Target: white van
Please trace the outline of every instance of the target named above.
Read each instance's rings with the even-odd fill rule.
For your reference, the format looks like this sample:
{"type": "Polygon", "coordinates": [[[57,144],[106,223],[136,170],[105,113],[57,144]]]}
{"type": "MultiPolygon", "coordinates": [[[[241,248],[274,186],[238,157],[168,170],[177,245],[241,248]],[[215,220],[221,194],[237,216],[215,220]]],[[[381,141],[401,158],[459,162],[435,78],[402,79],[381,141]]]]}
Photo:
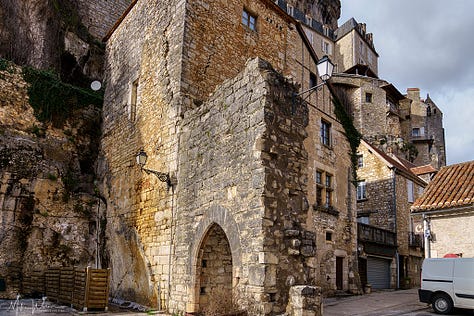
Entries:
{"type": "Polygon", "coordinates": [[[427,303],[431,303],[435,312],[441,314],[448,314],[452,311],[453,307],[467,309],[474,309],[474,258],[428,258],[423,261],[421,280],[421,287],[419,290],[419,301],[427,303]]]}

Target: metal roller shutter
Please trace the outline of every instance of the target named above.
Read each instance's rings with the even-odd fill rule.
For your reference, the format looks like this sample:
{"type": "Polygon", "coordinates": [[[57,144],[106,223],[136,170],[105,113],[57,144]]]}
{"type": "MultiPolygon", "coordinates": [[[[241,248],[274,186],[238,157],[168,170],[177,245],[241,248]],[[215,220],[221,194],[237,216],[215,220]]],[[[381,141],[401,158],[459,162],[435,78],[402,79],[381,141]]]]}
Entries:
{"type": "Polygon", "coordinates": [[[372,285],[372,288],[377,289],[385,289],[390,288],[390,268],[391,260],[381,259],[383,258],[371,257],[369,256],[367,259],[367,277],[368,283],[372,285]]]}

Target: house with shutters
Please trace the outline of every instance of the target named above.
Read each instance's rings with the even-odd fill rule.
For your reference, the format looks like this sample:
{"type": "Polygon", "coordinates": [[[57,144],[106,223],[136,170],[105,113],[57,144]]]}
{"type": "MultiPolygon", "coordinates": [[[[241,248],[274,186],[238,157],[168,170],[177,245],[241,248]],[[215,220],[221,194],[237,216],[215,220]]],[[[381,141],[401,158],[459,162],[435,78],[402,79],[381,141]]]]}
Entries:
{"type": "Polygon", "coordinates": [[[441,258],[447,255],[453,254],[463,257],[474,257],[474,233],[472,228],[474,224],[474,161],[470,161],[442,167],[428,186],[425,191],[415,202],[411,207],[412,217],[418,221],[423,220],[424,224],[423,228],[425,239],[425,249],[426,257],[431,258],[441,258]]]}

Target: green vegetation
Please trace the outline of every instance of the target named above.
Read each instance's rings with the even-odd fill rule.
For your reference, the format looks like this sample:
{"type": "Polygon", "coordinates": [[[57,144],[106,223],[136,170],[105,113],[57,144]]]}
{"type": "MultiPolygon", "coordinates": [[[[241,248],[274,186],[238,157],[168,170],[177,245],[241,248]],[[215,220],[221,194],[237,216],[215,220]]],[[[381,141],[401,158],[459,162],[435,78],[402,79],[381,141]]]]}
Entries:
{"type": "Polygon", "coordinates": [[[76,176],[73,171],[69,169],[62,177],[62,181],[64,186],[64,191],[62,196],[62,200],[63,202],[67,202],[69,201],[70,193],[74,191],[74,190],[78,184],[78,180],[76,176]]]}
{"type": "Polygon", "coordinates": [[[103,97],[102,93],[80,88],[72,85],[63,83],[56,74],[50,71],[39,70],[29,67],[23,67],[23,77],[29,83],[28,92],[30,103],[34,110],[35,115],[40,122],[52,122],[55,127],[61,127],[74,109],[81,108],[90,105],[94,105],[98,107],[102,107],[103,97]]]}
{"type": "Polygon", "coordinates": [[[404,142],[402,146],[401,151],[405,152],[407,154],[408,158],[409,161],[412,162],[415,160],[419,153],[417,148],[416,147],[413,143],[404,142]]]}
{"type": "Polygon", "coordinates": [[[0,59],[0,71],[6,71],[10,73],[12,73],[14,70],[13,64],[9,61],[5,59],[1,58],[0,59]]]}
{"type": "Polygon", "coordinates": [[[40,138],[45,137],[46,132],[45,128],[37,126],[38,125],[33,125],[31,128],[30,132],[40,138]]]}
{"type": "Polygon", "coordinates": [[[357,175],[358,157],[357,152],[362,136],[359,131],[355,127],[351,115],[349,115],[348,110],[352,107],[351,102],[344,91],[340,89],[335,90],[334,88],[328,85],[332,93],[333,97],[334,111],[337,118],[342,125],[345,131],[346,138],[348,139],[350,147],[350,153],[349,153],[351,162],[352,178],[353,184],[357,186],[357,175]]]}

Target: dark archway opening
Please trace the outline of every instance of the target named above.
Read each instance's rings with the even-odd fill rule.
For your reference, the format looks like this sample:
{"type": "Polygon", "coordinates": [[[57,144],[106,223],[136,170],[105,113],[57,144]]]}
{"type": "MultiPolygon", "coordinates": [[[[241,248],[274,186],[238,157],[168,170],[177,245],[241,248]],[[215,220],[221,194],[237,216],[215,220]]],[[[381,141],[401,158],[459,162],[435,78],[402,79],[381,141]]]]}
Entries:
{"type": "Polygon", "coordinates": [[[199,311],[206,313],[219,311],[224,306],[231,307],[233,299],[232,294],[232,256],[229,241],[223,229],[218,224],[213,224],[203,239],[199,252],[197,266],[197,276],[199,311]]]}

